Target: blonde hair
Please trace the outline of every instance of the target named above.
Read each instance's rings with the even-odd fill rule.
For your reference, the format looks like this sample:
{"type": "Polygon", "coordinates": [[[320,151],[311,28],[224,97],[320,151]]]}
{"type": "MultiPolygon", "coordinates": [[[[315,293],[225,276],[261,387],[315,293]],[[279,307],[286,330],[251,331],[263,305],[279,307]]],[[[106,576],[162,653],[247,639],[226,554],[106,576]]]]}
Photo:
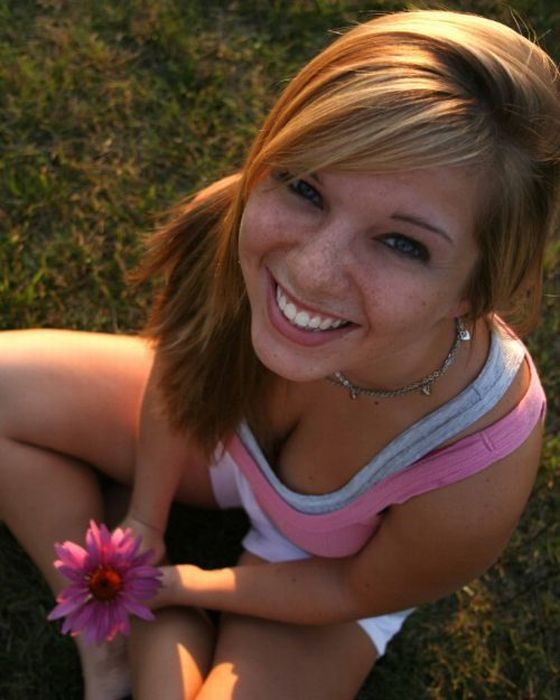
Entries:
{"type": "Polygon", "coordinates": [[[546,241],[558,224],[560,193],[560,93],[558,71],[550,57],[534,43],[500,23],[472,15],[443,11],[410,11],[381,16],[350,29],[305,66],[286,88],[270,113],[256,139],[241,172],[218,183],[181,208],[169,225],[157,233],[140,276],[163,273],[166,284],[154,307],[146,333],[157,341],[162,362],[162,389],[173,424],[189,430],[208,451],[246,416],[255,425],[264,425],[263,401],[272,379],[255,356],[250,343],[250,313],[237,257],[238,230],[244,206],[256,182],[271,169],[279,168],[297,175],[327,168],[350,171],[385,172],[447,165],[472,167],[484,173],[489,188],[478,212],[477,237],[479,258],[466,291],[473,320],[496,312],[506,317],[520,333],[534,325],[539,308],[541,268],[546,241]]]}

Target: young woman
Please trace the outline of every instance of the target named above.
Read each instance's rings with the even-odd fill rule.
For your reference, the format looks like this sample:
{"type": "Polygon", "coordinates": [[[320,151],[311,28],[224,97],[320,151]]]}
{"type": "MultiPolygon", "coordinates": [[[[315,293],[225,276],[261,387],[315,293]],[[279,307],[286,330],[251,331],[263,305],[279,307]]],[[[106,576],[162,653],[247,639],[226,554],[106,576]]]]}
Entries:
{"type": "MultiPolygon", "coordinates": [[[[126,521],[164,561],[163,535],[172,499],[203,507],[244,507],[251,521],[239,566],[209,571],[190,565],[164,567],[164,587],[154,602],[156,623],[135,625],[131,641],[134,698],[351,698],[413,607],[453,592],[493,564],[508,540],[529,497],[539,460],[544,398],[534,365],[517,335],[532,329],[538,312],[542,258],[546,241],[557,225],[560,196],[560,100],[556,67],[543,50],[505,26],[479,17],[447,12],[421,11],[382,16],[352,29],[310,62],[287,87],[259,133],[242,171],[198,193],[154,239],[140,277],[158,276],[164,281],[144,338],[53,331],[7,332],[0,343],[0,515],[57,591],[63,585],[52,565],[53,541],[81,540],[89,519],[105,518],[95,470],[134,487],[126,521]],[[217,629],[207,619],[205,608],[223,612],[217,629]]],[[[89,699],[121,697],[128,681],[120,642],[86,649],[78,640],[89,699]]]]}

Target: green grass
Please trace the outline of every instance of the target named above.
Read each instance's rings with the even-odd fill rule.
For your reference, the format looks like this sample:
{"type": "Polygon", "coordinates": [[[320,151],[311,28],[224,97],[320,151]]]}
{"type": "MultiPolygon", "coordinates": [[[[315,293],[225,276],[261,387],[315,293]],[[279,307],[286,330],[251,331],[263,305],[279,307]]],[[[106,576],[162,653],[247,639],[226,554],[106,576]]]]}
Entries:
{"type": "MultiPolygon", "coordinates": [[[[0,328],[67,327],[127,333],[141,327],[149,301],[149,289],[133,295],[124,283],[124,274],[140,256],[142,238],[168,207],[186,193],[238,167],[260,121],[274,97],[302,63],[330,40],[329,31],[370,16],[372,12],[412,6],[402,2],[187,0],[0,0],[0,328]]],[[[554,700],[560,696],[560,486],[558,481],[560,410],[560,334],[558,246],[548,260],[544,322],[530,343],[550,396],[548,433],[539,480],[521,526],[498,564],[488,573],[452,597],[416,612],[371,675],[359,698],[554,700]]],[[[0,700],[80,698],[80,676],[72,643],[44,621],[52,599],[31,564],[5,529],[0,529],[0,700]]],[[[170,548],[176,558],[188,558],[209,565],[234,560],[245,521],[239,515],[195,512],[177,508],[172,517],[170,548]]],[[[553,54],[560,44],[560,7],[545,0],[447,2],[447,7],[475,11],[513,24],[519,14],[553,54]]]]}

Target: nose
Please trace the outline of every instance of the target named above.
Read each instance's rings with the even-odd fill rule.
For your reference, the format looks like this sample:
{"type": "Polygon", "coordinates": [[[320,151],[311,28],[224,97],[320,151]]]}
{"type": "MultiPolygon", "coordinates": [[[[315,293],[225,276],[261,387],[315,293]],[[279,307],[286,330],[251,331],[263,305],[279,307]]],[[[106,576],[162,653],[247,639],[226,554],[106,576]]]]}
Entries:
{"type": "Polygon", "coordinates": [[[290,252],[290,272],[293,278],[293,283],[296,289],[309,292],[314,298],[318,295],[332,297],[344,293],[348,288],[351,278],[351,263],[353,254],[352,245],[352,234],[349,228],[339,221],[334,221],[306,233],[306,234],[290,252]]]}

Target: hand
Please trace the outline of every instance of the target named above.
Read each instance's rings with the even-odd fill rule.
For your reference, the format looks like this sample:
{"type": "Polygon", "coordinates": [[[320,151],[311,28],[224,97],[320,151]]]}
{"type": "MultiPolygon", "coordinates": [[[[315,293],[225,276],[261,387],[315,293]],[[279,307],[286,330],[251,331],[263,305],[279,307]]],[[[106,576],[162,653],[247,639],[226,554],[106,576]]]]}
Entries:
{"type": "Polygon", "coordinates": [[[189,580],[193,581],[200,568],[194,565],[186,564],[180,565],[167,565],[159,567],[162,573],[161,583],[161,587],[154,598],[150,599],[147,604],[153,611],[164,607],[173,606],[188,606],[194,604],[194,601],[189,599],[189,580]]]}
{"type": "Polygon", "coordinates": [[[153,550],[153,555],[150,564],[156,566],[166,563],[167,559],[164,538],[164,532],[137,518],[133,512],[129,512],[119,526],[122,529],[130,528],[136,536],[140,536],[142,539],[140,551],[153,550]]]}

